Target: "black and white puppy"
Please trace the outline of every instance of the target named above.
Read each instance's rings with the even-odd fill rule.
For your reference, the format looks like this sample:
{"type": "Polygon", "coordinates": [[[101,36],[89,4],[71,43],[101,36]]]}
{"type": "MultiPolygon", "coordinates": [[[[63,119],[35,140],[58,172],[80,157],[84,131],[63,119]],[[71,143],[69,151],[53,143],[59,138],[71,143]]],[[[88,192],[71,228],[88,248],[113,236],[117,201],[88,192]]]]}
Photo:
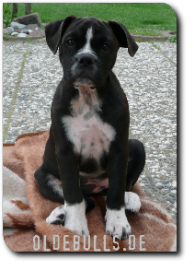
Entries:
{"type": "Polygon", "coordinates": [[[89,235],[85,212],[91,209],[91,200],[86,196],[100,192],[107,191],[106,232],[111,235],[115,235],[122,240],[127,238],[131,232],[131,228],[126,217],[125,208],[134,212],[139,211],[141,204],[138,195],[129,191],[135,183],[143,169],[145,162],[145,151],[142,143],[137,140],[128,140],[129,126],[129,111],[127,99],[112,69],[115,63],[119,47],[128,48],[128,52],[132,57],[137,52],[138,46],[126,28],[120,23],[113,21],[105,22],[95,18],[77,18],[73,15],[64,19],[52,22],[46,26],[46,42],[54,54],[59,50],[59,57],[63,70],[63,77],[57,88],[52,102],[51,117],[52,121],[49,138],[46,145],[42,165],[35,173],[35,178],[41,194],[52,201],[57,201],[63,204],[55,209],[46,220],[50,223],[57,224],[64,223],[65,227],[79,234],[89,235]]]}

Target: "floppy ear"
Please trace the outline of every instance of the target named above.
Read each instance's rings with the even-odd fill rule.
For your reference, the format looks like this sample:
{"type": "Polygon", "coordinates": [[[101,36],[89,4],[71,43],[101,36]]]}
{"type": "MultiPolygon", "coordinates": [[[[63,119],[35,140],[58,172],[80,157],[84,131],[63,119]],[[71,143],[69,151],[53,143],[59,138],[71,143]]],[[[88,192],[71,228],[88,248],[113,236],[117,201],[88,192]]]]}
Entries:
{"type": "Polygon", "coordinates": [[[138,50],[138,46],[134,39],[132,37],[129,32],[126,28],[122,23],[119,23],[115,21],[110,20],[112,21],[108,21],[108,23],[112,29],[119,43],[120,47],[128,48],[128,51],[131,56],[134,56],[137,50],[138,50]]]}
{"type": "Polygon", "coordinates": [[[76,16],[72,15],[70,16],[69,16],[64,19],[51,22],[50,23],[46,25],[45,30],[46,40],[49,47],[55,55],[60,45],[62,37],[65,32],[70,24],[76,19],[76,16]]]}

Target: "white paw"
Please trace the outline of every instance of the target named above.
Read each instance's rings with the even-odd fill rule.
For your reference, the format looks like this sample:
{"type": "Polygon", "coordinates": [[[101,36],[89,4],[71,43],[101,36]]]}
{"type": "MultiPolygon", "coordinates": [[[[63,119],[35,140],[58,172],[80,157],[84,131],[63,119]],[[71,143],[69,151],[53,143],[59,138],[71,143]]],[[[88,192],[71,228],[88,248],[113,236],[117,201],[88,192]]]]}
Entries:
{"type": "Polygon", "coordinates": [[[65,210],[64,205],[62,205],[54,209],[48,217],[47,216],[46,222],[52,224],[63,224],[65,217],[65,210]]]}
{"type": "Polygon", "coordinates": [[[125,208],[126,210],[130,210],[132,212],[136,213],[140,210],[141,206],[141,202],[139,197],[136,193],[130,192],[125,192],[125,198],[124,196],[125,202],[125,208]]]}
{"type": "Polygon", "coordinates": [[[83,235],[81,234],[88,236],[89,234],[89,233],[86,216],[85,213],[85,203],[84,199],[81,203],[73,205],[67,205],[69,204],[65,203],[65,211],[66,212],[65,217],[65,228],[66,228],[78,234],[83,235]]]}
{"type": "Polygon", "coordinates": [[[119,210],[113,210],[107,209],[106,216],[105,215],[106,225],[106,232],[112,236],[118,235],[117,236],[118,238],[122,240],[123,240],[127,239],[131,232],[131,227],[126,217],[125,212],[125,208],[123,207],[119,210]]]}

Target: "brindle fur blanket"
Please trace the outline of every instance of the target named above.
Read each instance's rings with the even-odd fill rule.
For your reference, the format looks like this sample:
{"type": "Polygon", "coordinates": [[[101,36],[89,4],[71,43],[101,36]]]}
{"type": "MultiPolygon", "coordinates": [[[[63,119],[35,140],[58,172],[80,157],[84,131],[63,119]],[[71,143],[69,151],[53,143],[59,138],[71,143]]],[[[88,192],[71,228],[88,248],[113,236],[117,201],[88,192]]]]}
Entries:
{"type": "Polygon", "coordinates": [[[75,252],[107,252],[172,252],[176,251],[176,226],[166,211],[163,205],[154,201],[143,192],[139,184],[136,184],[133,189],[140,197],[142,206],[139,213],[134,215],[127,214],[132,230],[132,235],[125,241],[114,239],[105,232],[105,225],[104,218],[106,207],[104,198],[100,196],[94,196],[96,207],[87,214],[88,223],[90,234],[90,238],[85,238],[81,236],[77,236],[71,231],[62,226],[47,224],[46,219],[53,209],[60,205],[44,198],[39,192],[34,177],[34,172],[42,163],[42,158],[45,146],[48,136],[48,131],[38,133],[26,134],[19,137],[14,144],[4,144],[3,151],[3,209],[4,237],[6,245],[13,251],[22,252],[68,252],[66,251],[75,252]]]}

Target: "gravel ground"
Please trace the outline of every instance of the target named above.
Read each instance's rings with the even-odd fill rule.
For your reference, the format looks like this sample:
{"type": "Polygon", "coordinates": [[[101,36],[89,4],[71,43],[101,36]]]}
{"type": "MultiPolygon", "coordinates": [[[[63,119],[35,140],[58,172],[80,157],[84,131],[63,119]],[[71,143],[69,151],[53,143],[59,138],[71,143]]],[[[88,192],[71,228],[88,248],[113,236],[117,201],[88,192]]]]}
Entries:
{"type": "MultiPolygon", "coordinates": [[[[177,189],[176,163],[177,161],[177,116],[176,73],[177,53],[176,43],[164,42],[140,42],[138,51],[134,58],[129,57],[126,49],[120,49],[114,71],[118,77],[125,91],[130,106],[131,118],[130,137],[140,139],[145,145],[147,158],[145,168],[140,178],[140,183],[145,192],[155,200],[163,202],[172,217],[176,222],[177,205],[176,207],[177,189]]],[[[50,107],[53,95],[57,85],[61,79],[62,75],[62,69],[58,60],[58,55],[54,56],[47,46],[44,39],[29,41],[3,41],[3,112],[4,142],[14,142],[17,137],[23,133],[34,132],[49,129],[50,123],[50,107]]]]}

